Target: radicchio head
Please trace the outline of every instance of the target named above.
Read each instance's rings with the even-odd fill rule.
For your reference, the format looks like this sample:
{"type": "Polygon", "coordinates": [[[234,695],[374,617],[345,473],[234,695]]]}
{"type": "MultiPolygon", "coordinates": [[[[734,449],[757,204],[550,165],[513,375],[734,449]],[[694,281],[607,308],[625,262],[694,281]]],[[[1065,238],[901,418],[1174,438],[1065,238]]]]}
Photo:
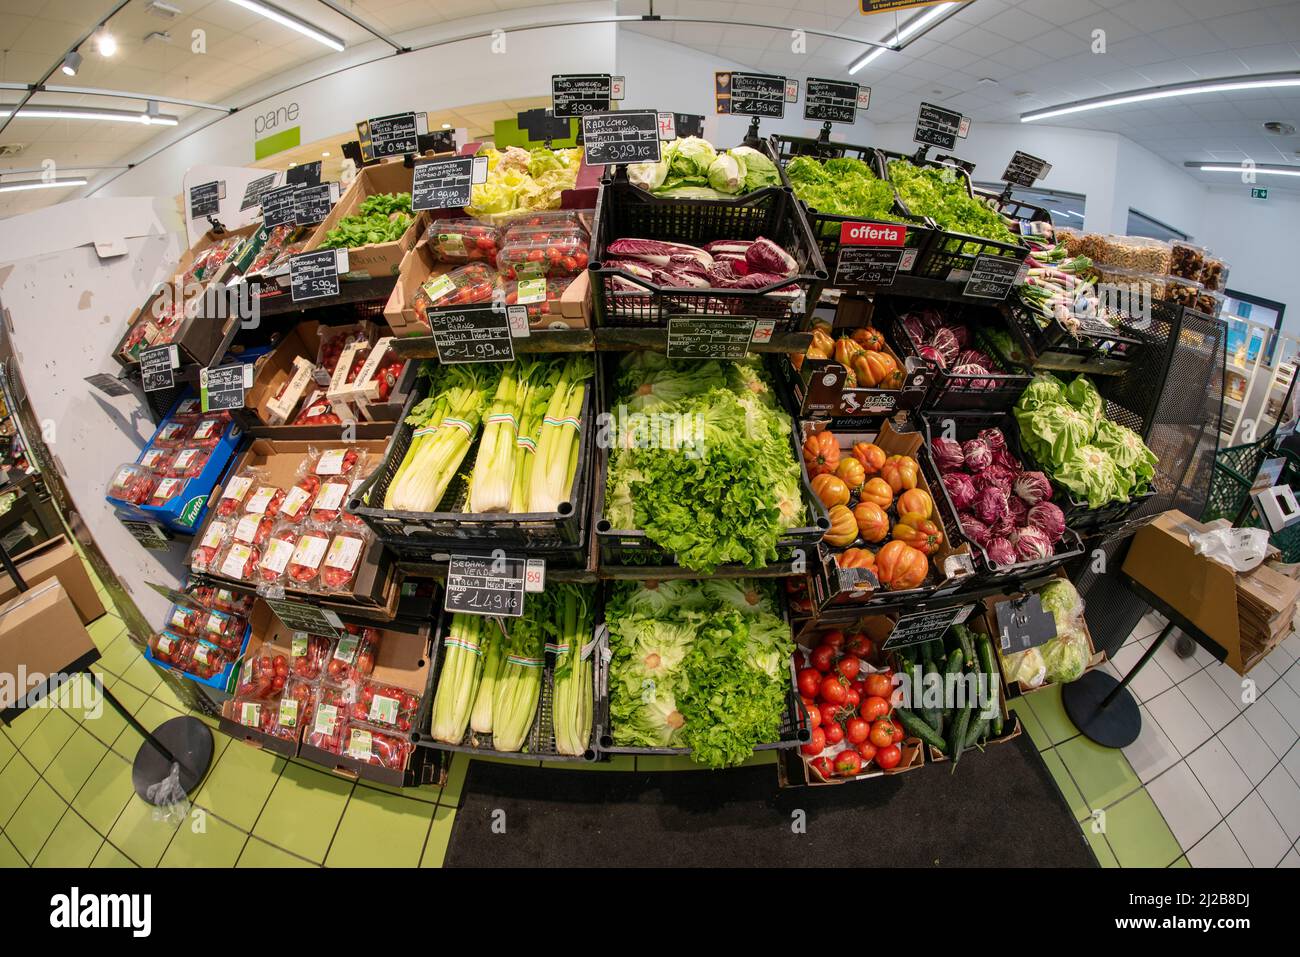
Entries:
{"type": "Polygon", "coordinates": [[[1052,490],[1050,482],[1046,475],[1039,471],[1028,471],[1018,474],[1012,486],[1015,495],[1031,506],[1050,499],[1052,494],[1052,490]]]}
{"type": "Polygon", "coordinates": [[[936,436],[931,443],[931,450],[937,466],[941,473],[945,473],[962,469],[965,464],[965,456],[961,444],[954,440],[936,436]]]}
{"type": "Polygon", "coordinates": [[[1014,541],[1015,552],[1018,560],[1024,562],[1037,560],[1051,556],[1054,552],[1052,543],[1042,531],[1032,525],[1020,530],[1014,541]]]}
{"type": "Polygon", "coordinates": [[[1055,543],[1062,538],[1065,528],[1065,522],[1063,513],[1059,507],[1052,502],[1046,501],[1035,505],[1028,510],[1027,519],[1029,525],[1041,531],[1050,542],[1055,543]]]}
{"type": "Polygon", "coordinates": [[[990,537],[990,530],[988,526],[970,513],[959,514],[959,521],[963,535],[971,541],[981,546],[987,543],[990,537]]]}
{"type": "Polygon", "coordinates": [[[992,464],[993,458],[991,449],[981,439],[971,439],[961,444],[966,468],[973,473],[978,473],[992,464]]]}
{"type": "Polygon", "coordinates": [[[1018,561],[1016,549],[1010,541],[1005,538],[991,538],[984,547],[989,561],[996,566],[1012,566],[1018,561]]]}
{"type": "Polygon", "coordinates": [[[1005,519],[1008,515],[1008,492],[996,486],[990,485],[980,491],[973,505],[973,510],[977,517],[987,524],[993,525],[1005,519]]]}
{"type": "Polygon", "coordinates": [[[954,507],[960,511],[964,511],[973,505],[977,497],[977,489],[971,477],[962,472],[951,472],[943,476],[943,483],[954,507]]]}

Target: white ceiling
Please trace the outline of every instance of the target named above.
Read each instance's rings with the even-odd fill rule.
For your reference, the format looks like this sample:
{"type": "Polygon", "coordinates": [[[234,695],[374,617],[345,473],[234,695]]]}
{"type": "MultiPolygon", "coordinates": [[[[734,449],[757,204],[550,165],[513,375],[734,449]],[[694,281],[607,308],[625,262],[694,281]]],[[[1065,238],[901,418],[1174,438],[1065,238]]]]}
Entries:
{"type": "MultiPolygon", "coordinates": [[[[874,88],[869,118],[883,123],[910,118],[921,98],[944,103],[981,122],[1015,122],[1020,113],[1058,103],[1148,85],[1215,76],[1300,69],[1300,3],[1295,0],[975,0],[902,51],[885,53],[854,77],[874,88]],[[1094,55],[1089,48],[1095,29],[1106,31],[1107,53],[1094,55]]],[[[121,49],[109,60],[84,43],[84,64],[75,79],[56,72],[49,82],[173,96],[216,103],[234,103],[240,91],[289,69],[331,55],[331,50],[225,0],[167,0],[184,11],[176,20],[164,21],[147,12],[145,0],[134,0],[109,23],[121,49]],[[189,51],[194,29],[206,31],[208,53],[200,58],[189,51]],[[169,31],[171,41],[143,41],[151,31],[169,31]]],[[[788,29],[800,27],[879,41],[889,37],[896,15],[859,16],[856,0],[655,0],[655,14],[721,20],[726,24],[628,23],[635,30],[761,69],[793,76],[840,76],[866,48],[850,41],[809,36],[805,55],[791,53],[788,29]],[[781,26],[783,30],[752,28],[741,23],[781,26]]],[[[1300,125],[1300,91],[1275,95],[1212,95],[1062,118],[1052,123],[1122,133],[1171,162],[1206,160],[1300,163],[1300,138],[1265,135],[1260,123],[1275,118],[1300,125]]],[[[37,82],[76,40],[113,6],[112,0],[0,0],[0,81],[37,82]]],[[[158,134],[158,130],[137,124],[25,119],[12,121],[0,138],[0,144],[24,144],[22,155],[0,159],[0,170],[35,167],[49,157],[63,170],[118,161],[158,134]]],[[[391,34],[496,10],[534,9],[560,0],[343,0],[355,14],[381,31],[391,34]]],[[[275,0],[282,6],[355,45],[373,39],[364,30],[315,0],[275,0]]],[[[59,190],[0,194],[0,218],[58,201],[59,190]]],[[[143,102],[41,93],[36,101],[140,109],[143,102]]],[[[650,0],[619,0],[619,14],[647,13],[650,0]]],[[[480,127],[489,118],[481,109],[470,106],[459,111],[480,127]]],[[[164,103],[163,112],[185,117],[192,109],[164,103]]],[[[0,101],[13,102],[20,93],[0,90],[0,101]]],[[[1199,174],[1207,183],[1223,183],[1215,174],[1199,174]]]]}

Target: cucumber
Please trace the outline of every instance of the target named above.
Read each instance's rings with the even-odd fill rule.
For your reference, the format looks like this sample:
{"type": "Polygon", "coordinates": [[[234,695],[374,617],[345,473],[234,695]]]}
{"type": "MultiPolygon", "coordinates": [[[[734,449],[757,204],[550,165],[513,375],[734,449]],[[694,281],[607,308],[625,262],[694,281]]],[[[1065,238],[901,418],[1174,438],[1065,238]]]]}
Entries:
{"type": "Polygon", "coordinates": [[[949,734],[946,752],[955,765],[959,760],[961,752],[964,748],[973,710],[973,702],[968,702],[957,714],[952,728],[949,734]]]}
{"type": "Polygon", "coordinates": [[[945,747],[944,739],[929,723],[908,709],[900,708],[895,708],[893,713],[897,720],[909,734],[941,750],[945,747]]]}
{"type": "Polygon", "coordinates": [[[922,664],[918,662],[909,665],[908,670],[910,687],[907,698],[913,711],[919,711],[921,704],[920,697],[923,693],[923,683],[924,669],[922,664]],[[917,696],[916,700],[913,700],[913,693],[917,696]]]}
{"type": "Polygon", "coordinates": [[[955,624],[951,627],[957,637],[966,660],[974,666],[976,662],[976,655],[974,642],[972,633],[966,628],[964,624],[955,624]]]}
{"type": "Polygon", "coordinates": [[[973,721],[967,735],[965,743],[965,747],[970,747],[979,743],[981,739],[987,737],[990,726],[990,720],[986,718],[980,718],[979,720],[973,721]]]}
{"type": "Polygon", "coordinates": [[[1000,671],[995,661],[991,640],[987,634],[976,634],[976,648],[982,668],[987,675],[992,689],[996,711],[995,715],[991,720],[991,733],[993,737],[1001,737],[1004,729],[1004,721],[1002,712],[1000,671]]]}
{"type": "MultiPolygon", "coordinates": [[[[943,707],[923,707],[921,713],[924,720],[937,731],[942,733],[943,707]]],[[[942,683],[942,676],[938,667],[934,660],[926,663],[925,676],[936,675],[942,683]]]]}
{"type": "MultiPolygon", "coordinates": [[[[948,685],[947,677],[960,675],[964,661],[964,654],[960,648],[954,648],[949,652],[943,674],[943,686],[946,692],[948,685]]],[[[955,716],[955,707],[950,704],[944,707],[945,717],[945,723],[952,720],[955,716]]]]}

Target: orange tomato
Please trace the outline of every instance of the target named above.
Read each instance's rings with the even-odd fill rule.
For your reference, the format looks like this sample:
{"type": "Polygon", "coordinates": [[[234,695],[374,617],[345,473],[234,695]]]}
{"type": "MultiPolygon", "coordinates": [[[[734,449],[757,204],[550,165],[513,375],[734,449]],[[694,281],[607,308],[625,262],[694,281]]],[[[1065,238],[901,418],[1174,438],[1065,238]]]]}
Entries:
{"type": "Polygon", "coordinates": [[[899,521],[893,528],[893,539],[907,544],[929,556],[936,553],[944,541],[944,534],[933,521],[924,518],[918,513],[902,514],[899,521]]]}
{"type": "Polygon", "coordinates": [[[883,351],[885,344],[884,336],[873,326],[861,329],[857,329],[851,334],[851,338],[865,349],[869,351],[883,351]]]}
{"type": "Polygon", "coordinates": [[[924,553],[903,541],[893,540],[884,545],[877,554],[875,568],[877,576],[883,585],[892,590],[906,590],[919,587],[923,582],[929,569],[929,559],[924,553]]]}
{"type": "Polygon", "coordinates": [[[890,456],[881,467],[880,475],[888,484],[894,494],[915,488],[919,479],[919,466],[915,459],[908,456],[890,456]]]}
{"type": "Polygon", "coordinates": [[[875,554],[869,550],[862,548],[848,548],[843,552],[836,555],[836,562],[838,566],[846,568],[870,568],[874,566],[875,554]]]}
{"type": "Polygon", "coordinates": [[[842,457],[836,469],[835,475],[844,482],[850,490],[855,490],[861,487],[866,480],[866,475],[861,463],[855,457],[842,457]]]}
{"type": "Polygon", "coordinates": [[[883,449],[872,443],[860,442],[853,445],[851,452],[852,456],[862,464],[866,475],[872,476],[878,473],[885,462],[887,457],[883,449]]]}
{"type": "Polygon", "coordinates": [[[803,456],[810,476],[825,473],[833,473],[840,460],[840,450],[835,437],[830,431],[822,431],[810,435],[803,444],[803,456]]]}
{"type": "Polygon", "coordinates": [[[859,496],[860,502],[868,502],[876,505],[882,509],[887,509],[893,501],[893,492],[888,483],[882,478],[877,477],[868,480],[861,489],[859,496]]]}
{"type": "Polygon", "coordinates": [[[827,473],[822,473],[813,477],[810,483],[812,490],[824,506],[829,509],[837,505],[847,505],[850,497],[850,491],[847,484],[835,475],[827,473]]]}
{"type": "Polygon", "coordinates": [[[889,519],[884,509],[875,502],[869,501],[861,501],[853,510],[853,514],[858,525],[859,531],[863,539],[873,543],[883,541],[889,531],[889,519]]]}
{"type": "Polygon", "coordinates": [[[852,512],[844,505],[837,505],[828,510],[831,523],[830,529],[825,532],[822,540],[833,547],[841,547],[849,545],[858,537],[858,528],[852,512]]]}
{"type": "Polygon", "coordinates": [[[905,490],[898,498],[897,506],[899,514],[915,513],[920,514],[923,519],[930,519],[933,515],[933,501],[928,492],[918,488],[905,490]]]}

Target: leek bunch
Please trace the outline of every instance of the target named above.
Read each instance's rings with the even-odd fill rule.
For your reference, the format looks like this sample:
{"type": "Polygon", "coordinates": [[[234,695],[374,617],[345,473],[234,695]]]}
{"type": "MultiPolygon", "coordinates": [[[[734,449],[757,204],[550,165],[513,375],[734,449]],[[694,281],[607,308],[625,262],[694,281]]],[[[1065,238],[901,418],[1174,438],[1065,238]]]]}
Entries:
{"type": "Polygon", "coordinates": [[[524,615],[511,623],[505,645],[504,665],[495,690],[492,707],[492,729],[494,750],[506,752],[519,751],[525,744],[535,719],[540,696],[544,665],[546,620],[553,614],[555,601],[549,591],[530,597],[526,603],[524,615]]]}
{"type": "Polygon", "coordinates": [[[585,752],[590,738],[593,716],[593,664],[590,654],[584,657],[583,651],[592,634],[592,607],[581,586],[569,584],[552,585],[557,594],[556,611],[550,627],[554,639],[551,649],[555,655],[553,675],[552,717],[556,750],[564,755],[580,755],[585,752]]]}
{"type": "Polygon", "coordinates": [[[527,512],[556,512],[560,503],[568,500],[576,471],[580,432],[582,427],[581,412],[586,392],[586,380],[594,375],[594,364],[589,356],[575,355],[566,360],[544,415],[535,460],[530,474],[527,512]]]}
{"type": "Polygon", "coordinates": [[[496,629],[496,624],[480,616],[457,614],[452,617],[448,634],[444,641],[444,660],[433,705],[431,732],[435,740],[460,745],[470,719],[470,711],[479,689],[483,667],[483,643],[496,629]]]}

